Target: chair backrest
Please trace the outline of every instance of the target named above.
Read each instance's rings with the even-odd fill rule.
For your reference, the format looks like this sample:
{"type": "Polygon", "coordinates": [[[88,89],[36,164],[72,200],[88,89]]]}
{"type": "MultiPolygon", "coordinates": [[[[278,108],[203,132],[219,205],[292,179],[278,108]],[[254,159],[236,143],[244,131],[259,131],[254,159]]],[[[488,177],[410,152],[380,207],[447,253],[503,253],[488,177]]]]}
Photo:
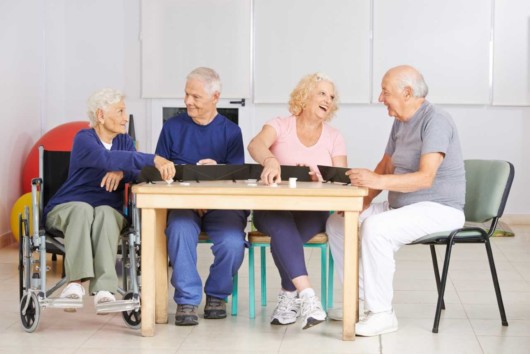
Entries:
{"type": "Polygon", "coordinates": [[[71,151],[56,151],[44,150],[44,146],[39,146],[39,176],[42,180],[41,191],[40,195],[41,201],[41,209],[45,206],[66,180],[68,176],[71,151]]]}
{"type": "Polygon", "coordinates": [[[514,167],[510,162],[499,160],[465,160],[466,184],[466,198],[464,211],[465,213],[466,221],[477,222],[484,222],[502,216],[514,177],[514,167]]]}
{"type": "MultiPolygon", "coordinates": [[[[57,151],[45,150],[43,146],[39,146],[39,176],[42,180],[42,183],[40,191],[40,212],[42,213],[43,209],[67,179],[68,176],[71,152],[69,151],[57,151]]],[[[130,192],[126,187],[125,195],[127,203],[124,213],[130,224],[132,220],[132,215],[127,211],[131,209],[132,200],[130,198],[130,192]]]]}

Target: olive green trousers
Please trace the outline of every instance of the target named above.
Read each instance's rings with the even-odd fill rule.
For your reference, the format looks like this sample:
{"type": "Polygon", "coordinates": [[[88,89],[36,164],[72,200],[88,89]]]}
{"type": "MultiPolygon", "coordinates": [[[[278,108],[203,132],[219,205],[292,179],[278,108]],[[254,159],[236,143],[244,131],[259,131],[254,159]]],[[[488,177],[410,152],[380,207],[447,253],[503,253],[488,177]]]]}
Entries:
{"type": "Polygon", "coordinates": [[[89,293],[94,294],[102,290],[106,290],[116,294],[118,283],[118,277],[116,271],[116,255],[121,232],[128,223],[123,215],[110,206],[101,206],[95,207],[83,202],[68,202],[56,206],[48,213],[46,223],[47,229],[60,231],[64,234],[65,254],[65,271],[68,281],[90,280],[89,293]]]}

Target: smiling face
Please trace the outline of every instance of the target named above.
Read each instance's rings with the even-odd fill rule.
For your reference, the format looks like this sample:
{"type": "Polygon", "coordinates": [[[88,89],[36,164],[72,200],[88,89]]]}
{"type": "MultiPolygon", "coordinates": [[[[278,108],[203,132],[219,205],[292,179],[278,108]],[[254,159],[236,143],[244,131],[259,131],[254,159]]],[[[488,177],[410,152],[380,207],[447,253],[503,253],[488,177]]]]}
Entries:
{"type": "Polygon", "coordinates": [[[407,117],[405,116],[406,108],[406,98],[408,93],[407,88],[401,89],[397,84],[397,79],[395,73],[389,72],[383,78],[381,86],[382,88],[378,101],[382,103],[386,106],[388,111],[388,115],[397,119],[403,122],[407,117]]]}
{"type": "Polygon", "coordinates": [[[117,135],[126,133],[128,120],[124,100],[120,100],[119,102],[110,105],[105,109],[98,109],[96,113],[98,121],[98,126],[97,128],[102,138],[109,138],[111,139],[117,135]]]}
{"type": "Polygon", "coordinates": [[[309,95],[304,108],[305,113],[313,116],[323,121],[329,120],[334,109],[336,104],[335,95],[335,91],[334,86],[331,82],[323,80],[319,82],[309,95]]]}
{"type": "Polygon", "coordinates": [[[219,92],[215,92],[211,95],[206,91],[204,82],[196,79],[190,79],[186,82],[185,93],[185,97],[184,101],[186,106],[188,115],[196,122],[200,124],[208,124],[217,114],[216,105],[219,99],[219,92]]]}

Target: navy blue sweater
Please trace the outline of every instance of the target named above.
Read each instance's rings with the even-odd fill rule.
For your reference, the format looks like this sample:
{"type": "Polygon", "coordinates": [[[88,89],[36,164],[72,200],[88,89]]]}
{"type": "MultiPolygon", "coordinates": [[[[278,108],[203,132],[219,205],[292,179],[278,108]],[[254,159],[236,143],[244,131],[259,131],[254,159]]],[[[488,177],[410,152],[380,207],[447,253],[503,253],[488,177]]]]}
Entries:
{"type": "Polygon", "coordinates": [[[225,117],[219,114],[207,125],[198,125],[189,117],[187,113],[182,113],[166,121],[160,134],[155,153],[177,164],[196,164],[199,160],[209,158],[214,160],[219,164],[244,164],[244,150],[241,130],[239,126],[229,120],[225,117]]]}
{"type": "Polygon", "coordinates": [[[113,139],[111,150],[107,150],[101,142],[94,129],[83,129],[77,133],[74,139],[70,160],[68,178],[58,191],[49,201],[44,210],[44,221],[48,213],[57,205],[71,201],[85,202],[94,207],[104,205],[110,206],[121,212],[123,208],[123,185],[134,180],[142,167],[154,165],[154,154],[136,152],[132,139],[126,134],[119,134],[113,139]],[[117,191],[109,192],[101,185],[102,180],[106,173],[112,171],[124,171],[124,176],[117,191]]]}

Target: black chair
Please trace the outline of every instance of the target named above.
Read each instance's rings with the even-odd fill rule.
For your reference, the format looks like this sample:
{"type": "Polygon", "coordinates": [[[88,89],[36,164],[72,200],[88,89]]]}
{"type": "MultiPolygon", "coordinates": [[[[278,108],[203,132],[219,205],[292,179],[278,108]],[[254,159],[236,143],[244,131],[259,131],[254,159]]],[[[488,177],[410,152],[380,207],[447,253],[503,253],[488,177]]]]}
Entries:
{"type": "MultiPolygon", "coordinates": [[[[70,151],[47,151],[40,145],[39,150],[39,177],[32,180],[32,220],[29,220],[29,208],[25,210],[24,215],[19,217],[20,242],[19,247],[19,288],[21,321],[25,331],[32,332],[36,330],[40,319],[40,308],[78,308],[84,305],[79,300],[51,297],[52,294],[67,282],[64,272],[64,236],[61,232],[46,229],[43,221],[42,214],[44,207],[67,179],[70,160],[70,151]],[[62,278],[48,289],[46,280],[47,262],[47,253],[52,253],[52,262],[58,254],[63,256],[63,271],[62,278]],[[33,234],[29,232],[31,222],[33,234]]],[[[139,280],[140,272],[140,225],[139,214],[136,208],[134,195],[126,193],[128,204],[126,208],[129,226],[121,235],[121,246],[119,250],[122,260],[123,288],[117,289],[124,299],[108,305],[108,308],[103,308],[101,312],[122,312],[124,320],[128,326],[135,329],[140,328],[141,317],[140,310],[140,284],[139,280]]]]}
{"type": "Polygon", "coordinates": [[[485,230],[479,227],[465,227],[455,230],[431,234],[422,237],[411,243],[410,245],[421,244],[430,246],[431,253],[438,292],[438,299],[432,333],[438,333],[441,310],[445,309],[444,296],[448,273],[450,258],[453,245],[457,243],[483,243],[486,249],[503,327],[508,325],[489,238],[494,234],[500,218],[503,214],[514,176],[514,166],[509,162],[497,160],[465,160],[466,180],[466,198],[464,210],[466,221],[476,223],[491,222],[489,229],[485,230]],[[441,279],[439,272],[436,254],[435,245],[446,245],[445,257],[441,279]]]}

